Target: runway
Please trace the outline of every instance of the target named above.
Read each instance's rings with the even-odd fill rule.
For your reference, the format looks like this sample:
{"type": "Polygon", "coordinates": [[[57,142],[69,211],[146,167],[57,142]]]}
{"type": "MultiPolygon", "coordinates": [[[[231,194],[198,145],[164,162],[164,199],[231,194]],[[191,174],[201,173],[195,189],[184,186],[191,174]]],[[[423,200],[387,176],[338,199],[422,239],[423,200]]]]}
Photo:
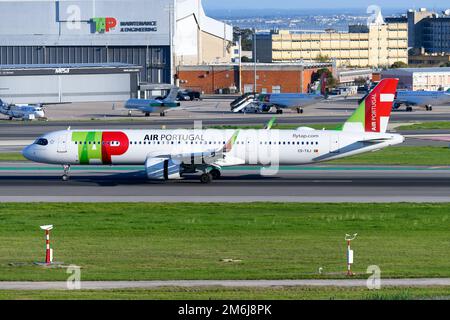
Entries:
{"type": "MultiPolygon", "coordinates": [[[[168,281],[83,281],[79,284],[82,290],[102,290],[125,289],[146,289],[169,288],[171,287],[178,288],[221,287],[234,288],[259,288],[282,287],[339,287],[343,288],[360,287],[367,287],[367,280],[351,279],[343,280],[208,280],[190,280],[168,281]]],[[[427,287],[450,286],[450,279],[444,278],[431,278],[427,279],[381,279],[381,287],[427,287]]],[[[0,290],[67,290],[67,282],[0,282],[0,290]]]]}
{"type": "Polygon", "coordinates": [[[198,175],[187,176],[185,180],[164,182],[148,181],[141,167],[101,167],[73,168],[70,182],[61,181],[62,168],[55,166],[43,166],[24,163],[20,164],[0,164],[0,202],[7,202],[323,202],[335,203],[352,202],[366,203],[395,202],[432,202],[437,203],[450,202],[450,167],[421,168],[409,167],[375,167],[329,166],[284,167],[274,175],[261,176],[260,168],[252,167],[243,167],[223,170],[223,178],[208,185],[202,185],[198,180],[198,175]]]}

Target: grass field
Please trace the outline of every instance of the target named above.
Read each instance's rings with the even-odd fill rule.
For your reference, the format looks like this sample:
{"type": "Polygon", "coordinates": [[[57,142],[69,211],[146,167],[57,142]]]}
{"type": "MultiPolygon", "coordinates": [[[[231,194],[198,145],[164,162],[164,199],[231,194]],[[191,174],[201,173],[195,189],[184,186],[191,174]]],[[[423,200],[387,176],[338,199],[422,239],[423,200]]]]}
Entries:
{"type": "Polygon", "coordinates": [[[386,148],[379,151],[333,161],[327,164],[351,164],[355,165],[359,164],[364,165],[401,165],[432,166],[450,166],[450,148],[446,147],[432,146],[396,146],[394,147],[386,148]]]}
{"type": "Polygon", "coordinates": [[[397,127],[396,130],[402,131],[415,130],[437,130],[442,129],[440,130],[450,129],[450,121],[444,121],[440,122],[427,122],[414,124],[397,127]]]}
{"type": "Polygon", "coordinates": [[[368,265],[379,265],[383,277],[450,277],[450,204],[372,204],[134,204],[73,204],[0,204],[0,281],[13,280],[66,280],[65,269],[44,269],[31,264],[44,259],[44,236],[39,226],[45,224],[55,224],[51,237],[56,261],[82,266],[82,280],[95,280],[264,279],[343,278],[346,268],[344,234],[358,232],[359,238],[354,242],[355,258],[354,271],[363,279],[368,265]],[[237,263],[225,263],[222,259],[242,260],[237,263]],[[318,274],[319,267],[323,267],[323,275],[318,274]]]}
{"type": "Polygon", "coordinates": [[[20,152],[0,152],[0,161],[6,162],[9,161],[27,161],[22,155],[20,152]]]}
{"type": "Polygon", "coordinates": [[[81,291],[0,291],[0,300],[5,299],[27,300],[40,299],[62,300],[66,299],[77,300],[75,299],[104,300],[118,299],[125,300],[205,300],[319,300],[343,300],[347,299],[356,300],[406,300],[429,299],[450,299],[450,289],[445,287],[417,288],[382,288],[381,290],[371,291],[365,288],[335,288],[331,287],[323,288],[311,288],[291,287],[289,288],[277,288],[263,289],[241,288],[237,289],[229,288],[163,288],[155,290],[127,290],[81,291]]]}

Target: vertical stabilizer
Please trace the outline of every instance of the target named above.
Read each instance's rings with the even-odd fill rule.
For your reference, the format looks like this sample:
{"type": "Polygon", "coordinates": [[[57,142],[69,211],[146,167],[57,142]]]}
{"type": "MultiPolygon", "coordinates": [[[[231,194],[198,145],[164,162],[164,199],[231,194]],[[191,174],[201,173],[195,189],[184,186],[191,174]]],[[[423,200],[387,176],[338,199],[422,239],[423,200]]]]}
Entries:
{"type": "Polygon", "coordinates": [[[346,121],[342,128],[342,131],[363,132],[384,133],[386,132],[394,101],[399,79],[383,79],[367,96],[362,99],[359,106],[352,116],[346,121]]]}

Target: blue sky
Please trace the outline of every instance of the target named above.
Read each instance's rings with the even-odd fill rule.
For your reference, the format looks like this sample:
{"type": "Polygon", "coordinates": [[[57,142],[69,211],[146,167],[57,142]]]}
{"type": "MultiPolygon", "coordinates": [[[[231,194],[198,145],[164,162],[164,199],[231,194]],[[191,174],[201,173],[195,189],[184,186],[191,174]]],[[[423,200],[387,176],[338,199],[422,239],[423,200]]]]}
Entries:
{"type": "Polygon", "coordinates": [[[251,8],[268,9],[276,8],[279,9],[300,9],[343,8],[366,8],[370,5],[375,4],[387,8],[404,8],[404,9],[425,7],[430,9],[437,8],[450,8],[450,4],[448,0],[365,0],[318,0],[314,1],[294,0],[218,0],[203,0],[203,4],[206,10],[231,9],[247,9],[251,8]]]}

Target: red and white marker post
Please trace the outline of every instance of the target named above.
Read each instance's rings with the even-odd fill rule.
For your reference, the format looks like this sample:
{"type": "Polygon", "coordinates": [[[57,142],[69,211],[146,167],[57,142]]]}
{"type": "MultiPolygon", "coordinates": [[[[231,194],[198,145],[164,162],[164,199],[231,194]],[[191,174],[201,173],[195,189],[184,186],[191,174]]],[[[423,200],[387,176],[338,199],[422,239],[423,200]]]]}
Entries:
{"type": "Polygon", "coordinates": [[[345,239],[345,240],[347,243],[347,274],[348,276],[352,276],[354,275],[352,271],[351,272],[351,267],[354,262],[354,252],[355,251],[351,250],[351,241],[355,240],[358,234],[357,233],[352,236],[353,235],[346,234],[345,239]]]}
{"type": "Polygon", "coordinates": [[[50,230],[54,229],[53,228],[53,225],[44,225],[46,226],[41,226],[39,227],[43,230],[45,230],[46,242],[46,252],[45,257],[46,255],[45,262],[47,264],[51,264],[53,261],[53,251],[50,247],[50,230]]]}

